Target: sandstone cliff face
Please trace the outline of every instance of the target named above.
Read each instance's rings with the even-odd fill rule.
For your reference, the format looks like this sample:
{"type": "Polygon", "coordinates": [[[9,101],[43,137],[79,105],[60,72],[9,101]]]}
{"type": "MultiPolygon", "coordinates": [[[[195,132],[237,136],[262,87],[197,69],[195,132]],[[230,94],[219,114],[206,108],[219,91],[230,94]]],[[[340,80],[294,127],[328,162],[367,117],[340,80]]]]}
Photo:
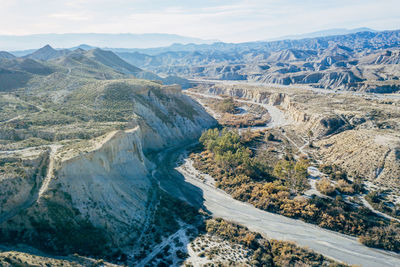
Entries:
{"type": "MultiPolygon", "coordinates": [[[[178,87],[165,87],[161,90],[147,89],[136,92],[133,99],[133,108],[134,120],[130,122],[128,129],[113,131],[94,139],[64,142],[50,157],[50,168],[35,187],[23,186],[28,190],[35,190],[30,196],[31,204],[7,220],[0,221],[1,239],[6,240],[19,239],[41,248],[63,253],[76,252],[105,255],[129,245],[133,251],[143,246],[145,232],[149,230],[156,216],[160,198],[158,185],[151,175],[155,165],[145,156],[151,152],[155,152],[194,141],[200,136],[203,130],[217,123],[200,105],[181,93],[178,87]]],[[[25,189],[18,194],[25,194],[25,189]]],[[[173,212],[169,216],[174,217],[173,212]]]]}
{"type": "Polygon", "coordinates": [[[156,184],[152,177],[153,163],[147,159],[145,153],[181,145],[192,141],[198,138],[203,130],[212,126],[216,123],[199,105],[179,92],[174,90],[158,96],[151,91],[143,95],[143,101],[135,104],[134,111],[137,116],[137,126],[130,130],[116,132],[111,138],[94,151],[81,155],[60,163],[60,167],[57,171],[57,179],[53,183],[60,183],[63,190],[71,195],[73,206],[79,210],[83,217],[88,218],[93,225],[107,230],[113,234],[113,242],[118,245],[123,245],[139,236],[149,214],[149,209],[154,209],[152,201],[154,197],[156,184]]]}
{"type": "Polygon", "coordinates": [[[253,87],[229,86],[213,86],[206,89],[206,93],[217,95],[227,95],[235,97],[248,99],[259,103],[263,103],[275,106],[279,106],[285,110],[286,116],[288,116],[290,120],[296,123],[299,127],[300,132],[305,132],[312,130],[315,136],[322,137],[334,133],[340,129],[348,126],[346,120],[339,115],[331,114],[310,113],[301,106],[307,103],[299,103],[292,100],[292,96],[286,93],[281,93],[276,90],[271,91],[259,90],[253,87]]]}
{"type": "Polygon", "coordinates": [[[238,86],[214,86],[207,88],[206,94],[207,93],[217,95],[228,95],[232,97],[244,98],[247,99],[260,103],[268,103],[269,96],[272,94],[268,92],[263,92],[258,90],[254,90],[238,86]]]}
{"type": "Polygon", "coordinates": [[[154,191],[151,174],[152,165],[143,154],[142,143],[142,134],[138,126],[135,130],[117,132],[96,150],[80,155],[68,160],[60,162],[56,177],[50,184],[50,188],[58,188],[70,195],[73,207],[79,210],[82,217],[87,218],[96,228],[105,229],[110,233],[115,245],[124,245],[127,241],[137,237],[140,233],[140,226],[144,223],[147,216],[147,207],[154,191]]]}
{"type": "Polygon", "coordinates": [[[171,90],[164,92],[162,98],[151,92],[142,95],[141,101],[138,101],[134,107],[134,112],[138,117],[138,122],[145,133],[143,136],[143,148],[145,152],[154,150],[158,150],[173,146],[182,145],[193,140],[197,139],[203,130],[211,126],[216,124],[216,121],[204,110],[202,106],[175,88],[171,88],[171,90]]]}

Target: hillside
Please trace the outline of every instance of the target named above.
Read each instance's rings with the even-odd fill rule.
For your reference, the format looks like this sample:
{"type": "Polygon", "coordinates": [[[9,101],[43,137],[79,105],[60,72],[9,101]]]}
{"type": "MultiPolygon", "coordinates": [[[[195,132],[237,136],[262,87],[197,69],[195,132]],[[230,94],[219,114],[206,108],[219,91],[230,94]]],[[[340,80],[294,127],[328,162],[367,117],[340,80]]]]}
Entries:
{"type": "MultiPolygon", "coordinates": [[[[25,84],[30,79],[28,66],[33,65],[29,68],[36,74],[50,74],[52,68],[60,70],[61,67],[67,74],[73,73],[74,75],[94,78],[99,79],[105,79],[129,77],[133,77],[157,81],[161,82],[167,85],[178,84],[184,88],[188,88],[189,84],[187,80],[176,75],[168,75],[161,77],[149,71],[143,70],[128,63],[116,55],[115,53],[97,48],[85,47],[89,50],[84,50],[81,48],[60,50],[52,48],[49,44],[29,54],[22,57],[16,57],[6,52],[3,53],[7,59],[0,59],[0,67],[3,66],[4,77],[10,77],[3,80],[3,90],[21,86],[25,84]],[[29,73],[20,72],[16,72],[21,70],[29,73]],[[38,65],[42,65],[41,69],[38,65]]],[[[58,71],[57,74],[48,77],[51,78],[60,74],[58,71]]]]}
{"type": "Polygon", "coordinates": [[[0,59],[12,59],[16,57],[10,53],[9,53],[5,51],[0,51],[0,59]]]}
{"type": "MultiPolygon", "coordinates": [[[[103,57],[100,51],[76,52],[46,62],[29,59],[20,59],[4,62],[9,71],[26,75],[25,83],[15,84],[0,95],[0,176],[1,206],[0,210],[1,242],[22,243],[53,254],[64,255],[75,253],[116,259],[122,255],[122,251],[132,259],[141,253],[144,247],[157,243],[159,239],[177,229],[177,220],[189,223],[182,213],[174,208],[184,204],[165,194],[156,184],[152,175],[154,165],[148,155],[165,148],[177,146],[199,137],[202,130],[214,125],[215,121],[195,102],[181,93],[179,86],[165,86],[149,81],[136,79],[130,74],[123,74],[118,67],[123,66],[131,71],[136,70],[121,60],[116,60],[111,52],[104,53],[107,57],[103,57]],[[42,73],[43,67],[51,69],[51,73],[42,73]],[[151,231],[152,227],[156,227],[157,231],[151,231]],[[32,70],[37,65],[37,71],[32,70]]],[[[45,258],[20,254],[21,259],[34,262],[45,262],[45,258]]],[[[65,259],[66,262],[85,262],[77,259],[65,259]]],[[[6,254],[0,257],[1,266],[6,254]]],[[[57,260],[47,259],[56,265],[57,260]]]]}

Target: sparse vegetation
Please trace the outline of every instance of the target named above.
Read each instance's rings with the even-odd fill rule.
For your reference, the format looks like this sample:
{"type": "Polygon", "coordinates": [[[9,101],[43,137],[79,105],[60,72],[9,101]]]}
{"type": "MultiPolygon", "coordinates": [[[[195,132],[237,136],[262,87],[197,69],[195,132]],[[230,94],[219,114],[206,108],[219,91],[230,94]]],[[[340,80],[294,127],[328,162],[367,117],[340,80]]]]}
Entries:
{"type": "Polygon", "coordinates": [[[387,192],[381,191],[383,190],[379,190],[377,191],[370,191],[365,197],[366,200],[370,203],[373,208],[396,218],[400,218],[400,204],[393,203],[389,200],[387,196],[387,192]]]}
{"type": "MultiPolygon", "coordinates": [[[[246,147],[242,137],[233,131],[212,129],[204,133],[200,139],[205,149],[202,153],[192,154],[195,168],[211,175],[216,181],[216,186],[226,191],[236,199],[248,202],[261,209],[294,218],[298,218],[310,223],[316,224],[322,227],[348,234],[358,236],[375,227],[387,224],[384,220],[367,210],[358,209],[338,198],[334,200],[326,199],[314,196],[310,199],[302,197],[301,192],[307,188],[306,179],[307,160],[303,159],[295,160],[290,155],[273,166],[268,166],[268,163],[260,163],[258,158],[253,155],[246,147]]],[[[337,190],[328,179],[321,179],[317,185],[318,188],[327,194],[331,195],[337,190]]],[[[338,190],[352,192],[353,188],[347,181],[341,179],[338,183],[338,190]]],[[[346,177],[340,173],[339,177],[346,177]]]]}
{"type": "Polygon", "coordinates": [[[229,113],[233,114],[236,113],[236,108],[234,100],[230,97],[227,97],[217,106],[219,111],[225,113],[229,113]]]}
{"type": "Polygon", "coordinates": [[[274,167],[274,171],[273,172],[275,176],[280,178],[284,181],[286,186],[287,186],[297,194],[310,187],[307,180],[307,169],[309,165],[306,159],[301,159],[297,161],[291,160],[282,160],[277,163],[274,167]]]}
{"type": "Polygon", "coordinates": [[[222,100],[218,99],[206,98],[201,98],[205,105],[209,107],[213,110],[219,115],[217,118],[220,124],[226,127],[231,127],[238,128],[242,127],[263,126],[267,124],[270,119],[270,117],[267,110],[260,106],[251,104],[241,105],[232,98],[228,97],[222,100]]]}
{"type": "Polygon", "coordinates": [[[249,262],[250,266],[290,266],[294,265],[319,266],[331,266],[334,264],[338,264],[334,266],[346,266],[334,262],[331,260],[309,250],[299,247],[293,243],[275,240],[269,240],[257,233],[251,232],[247,228],[219,219],[211,219],[206,221],[206,230],[208,234],[215,235],[234,244],[240,244],[251,251],[249,262]]]}
{"type": "Polygon", "coordinates": [[[380,248],[397,252],[400,252],[400,226],[392,224],[388,226],[382,227],[374,227],[364,234],[359,237],[360,242],[368,246],[373,247],[380,248]]]}
{"type": "MultiPolygon", "coordinates": [[[[121,130],[133,129],[139,125],[149,133],[151,128],[161,124],[173,128],[179,125],[198,124],[198,109],[187,96],[182,95],[179,86],[164,86],[160,83],[137,79],[132,75],[108,66],[117,60],[137,71],[141,70],[127,64],[112,53],[99,50],[88,52],[82,50],[50,61],[18,60],[7,62],[1,60],[0,65],[5,68],[17,68],[21,64],[36,62],[42,73],[22,73],[26,78],[17,83],[11,79],[0,91],[0,150],[4,152],[0,156],[0,215],[10,214],[11,219],[6,216],[2,218],[0,240],[14,243],[19,242],[32,245],[36,248],[61,255],[76,253],[87,256],[97,256],[114,261],[126,262],[127,256],[121,250],[121,246],[142,246],[144,250],[138,252],[138,257],[142,256],[155,244],[161,242],[163,238],[179,229],[181,223],[193,223],[197,214],[189,205],[162,192],[158,192],[153,203],[150,197],[147,204],[146,195],[151,187],[148,179],[137,188],[137,195],[131,198],[124,191],[124,183],[116,184],[115,192],[111,193],[98,188],[89,190],[114,200],[103,202],[90,193],[86,194],[81,191],[72,197],[65,193],[74,186],[60,178],[66,160],[73,160],[78,156],[85,156],[99,149],[99,145],[110,134],[123,134],[121,130]],[[49,145],[61,145],[54,156],[54,166],[49,186],[42,195],[38,194],[47,173],[49,145]],[[127,209],[116,212],[109,205],[119,205],[115,201],[122,201],[136,210],[142,206],[150,205],[141,213],[134,213],[127,209]],[[143,218],[148,216],[150,226],[140,229],[143,218]],[[99,60],[99,53],[113,55],[112,63],[109,57],[99,60]],[[141,244],[135,244],[142,229],[144,232],[141,244]],[[10,212],[19,208],[23,211],[15,215],[10,212]],[[146,115],[152,119],[146,121],[146,115]]],[[[143,161],[142,150],[135,145],[134,152],[143,161]]],[[[110,160],[115,156],[105,152],[110,160]]],[[[82,175],[83,179],[89,178],[91,174],[82,175]]],[[[0,80],[6,77],[0,72],[0,80]]],[[[201,115],[204,119],[205,111],[201,115]]]]}
{"type": "MultiPolygon", "coordinates": [[[[26,58],[0,60],[0,148],[3,152],[0,156],[0,214],[9,213],[12,218],[2,221],[0,240],[14,244],[22,242],[47,252],[62,255],[77,253],[90,257],[94,256],[124,264],[131,264],[128,260],[142,260],[152,249],[172,235],[170,244],[156,251],[147,266],[169,266],[182,263],[189,255],[184,243],[195,238],[198,232],[194,226],[204,227],[203,235],[215,236],[236,248],[242,263],[254,266],[336,266],[335,262],[292,243],[268,239],[243,227],[218,219],[209,219],[202,225],[203,217],[193,207],[161,190],[157,185],[158,173],[149,169],[142,172],[143,183],[131,184],[110,174],[127,166],[114,147],[106,147],[104,153],[98,157],[92,152],[102,149],[97,146],[109,133],[124,134],[132,131],[120,132],[140,126],[141,130],[132,134],[132,139],[141,138],[146,142],[134,142],[134,147],[125,153],[130,157],[139,154],[138,159],[146,168],[151,165],[141,152],[152,153],[175,142],[178,135],[184,142],[185,130],[192,139],[199,128],[212,125],[199,115],[206,114],[186,96],[179,95],[180,88],[173,86],[162,86],[162,82],[134,79],[141,70],[120,60],[116,66],[112,52],[96,51],[80,51],[48,61],[37,61],[26,58]],[[103,182],[94,182],[89,178],[88,187],[82,186],[82,192],[95,192],[94,194],[71,195],[63,191],[78,192],[81,188],[71,186],[59,166],[80,156],[79,162],[92,162],[101,171],[89,170],[103,182]],[[54,173],[50,171],[48,147],[56,143],[63,146],[56,154],[54,173]],[[50,187],[39,197],[37,192],[48,172],[51,179],[50,187]],[[162,131],[170,129],[170,141],[162,144],[162,131]],[[123,162],[117,169],[109,159],[114,157],[123,162]],[[111,201],[92,200],[96,191],[101,190],[100,197],[111,201]],[[129,207],[138,207],[139,212],[132,212],[129,207]],[[122,212],[110,207],[120,205],[122,212]],[[125,191],[125,186],[139,191],[125,191]],[[19,213],[12,214],[14,206],[19,213]],[[196,127],[190,127],[191,120],[196,127]]],[[[336,99],[310,91],[297,94],[299,89],[291,87],[291,92],[280,87],[271,92],[256,91],[257,101],[269,101],[281,109],[290,108],[290,115],[298,122],[299,130],[289,125],[260,132],[210,129],[201,136],[202,151],[192,155],[195,167],[215,178],[216,186],[232,195],[235,199],[248,202],[260,209],[305,221],[328,229],[355,236],[365,245],[399,252],[400,226],[373,214],[370,210],[360,207],[355,194],[364,193],[362,179],[371,179],[370,173],[383,184],[388,180],[396,187],[398,154],[392,146],[398,139],[398,100],[362,100],[343,94],[336,99]],[[311,195],[306,171],[315,155],[332,164],[321,165],[320,169],[329,176],[316,182],[316,187],[324,196],[311,195]],[[300,157],[292,151],[309,152],[310,160],[304,155],[300,157]],[[268,147],[260,153],[261,142],[268,147]],[[364,162],[364,155],[367,159],[361,169],[357,162],[364,162]],[[343,143],[348,149],[342,152],[343,143]],[[357,151],[361,146],[366,152],[357,151]],[[366,138],[370,143],[361,143],[366,138]]],[[[263,126],[271,119],[266,108],[228,98],[204,101],[217,113],[221,125],[236,128],[263,126]]],[[[42,261],[48,265],[108,266],[104,260],[81,260],[79,255],[65,256],[66,260],[46,258],[28,259],[21,253],[0,253],[0,265],[11,266],[40,265],[42,261]]],[[[375,209],[399,218],[400,207],[382,191],[368,193],[366,198],[375,209]]],[[[303,66],[292,64],[254,66],[253,79],[262,79],[264,72],[272,67],[276,75],[288,77],[311,66],[307,62],[303,66]]],[[[234,265],[234,260],[216,256],[224,251],[219,244],[211,248],[201,242],[195,250],[197,256],[214,261],[213,265],[222,265],[221,261],[234,265]]],[[[349,76],[343,78],[345,88],[367,86],[367,82],[349,76]]],[[[221,69],[221,76],[227,70],[240,79],[244,64],[221,69]]],[[[344,59],[325,66],[318,66],[323,61],[313,63],[321,72],[338,64],[353,64],[344,59]]],[[[397,86],[399,77],[381,77],[389,80],[375,83],[381,85],[390,80],[397,86]]],[[[84,171],[70,176],[86,179],[84,171]]],[[[244,87],[240,85],[241,95],[250,96],[244,87]]],[[[133,144],[130,138],[119,145],[123,146],[133,144]]],[[[298,54],[288,50],[288,57],[296,58],[298,54]]],[[[345,58],[355,55],[344,48],[345,58]]],[[[333,81],[336,74],[332,73],[325,82],[333,81]]],[[[324,80],[319,77],[309,76],[307,80],[324,80]]],[[[130,180],[131,169],[122,175],[130,180]]],[[[84,165],[70,169],[85,169],[84,165]]],[[[168,80],[183,81],[179,77],[168,80]]],[[[236,90],[233,84],[228,90],[236,90]]]]}

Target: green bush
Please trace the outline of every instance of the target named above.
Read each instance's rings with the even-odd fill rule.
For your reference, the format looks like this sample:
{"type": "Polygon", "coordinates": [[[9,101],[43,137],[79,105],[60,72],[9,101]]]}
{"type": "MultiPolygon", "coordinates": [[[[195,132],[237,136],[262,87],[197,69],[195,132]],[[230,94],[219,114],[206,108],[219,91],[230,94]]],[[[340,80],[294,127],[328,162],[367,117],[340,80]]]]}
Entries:
{"type": "Polygon", "coordinates": [[[236,109],[234,101],[232,98],[225,98],[219,106],[218,104],[218,108],[220,112],[231,113],[231,114],[235,113],[236,109]]]}

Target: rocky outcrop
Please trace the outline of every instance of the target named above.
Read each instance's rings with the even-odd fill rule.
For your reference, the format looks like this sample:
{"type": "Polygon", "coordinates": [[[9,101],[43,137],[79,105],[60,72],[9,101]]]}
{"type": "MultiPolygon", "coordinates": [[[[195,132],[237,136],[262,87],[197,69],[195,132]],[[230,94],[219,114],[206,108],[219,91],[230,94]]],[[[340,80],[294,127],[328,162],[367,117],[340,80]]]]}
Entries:
{"type": "Polygon", "coordinates": [[[394,51],[388,50],[371,58],[371,64],[377,64],[375,65],[386,64],[400,64],[400,51],[394,51]]]}
{"type": "Polygon", "coordinates": [[[32,203],[31,200],[37,193],[37,189],[43,180],[46,172],[49,154],[47,150],[38,148],[40,149],[30,149],[23,151],[18,151],[11,157],[0,154],[0,161],[4,167],[0,169],[1,176],[0,181],[0,224],[17,213],[21,210],[28,207],[32,203]]]}
{"type": "Polygon", "coordinates": [[[236,86],[220,86],[216,85],[216,86],[207,87],[199,89],[201,90],[201,91],[209,94],[218,95],[225,95],[233,97],[242,98],[254,101],[260,103],[267,103],[269,98],[270,94],[269,92],[263,92],[259,90],[252,90],[244,87],[236,86]]]}
{"type": "Polygon", "coordinates": [[[298,130],[305,132],[312,131],[316,137],[321,137],[342,131],[343,130],[353,127],[343,116],[334,114],[322,114],[308,113],[301,104],[291,100],[291,96],[285,93],[272,92],[255,88],[257,87],[239,86],[230,86],[222,85],[224,86],[214,85],[216,86],[207,87],[200,89],[210,94],[219,95],[227,95],[235,97],[248,99],[259,103],[263,103],[275,106],[281,106],[286,111],[286,115],[300,126],[298,130]]]}

